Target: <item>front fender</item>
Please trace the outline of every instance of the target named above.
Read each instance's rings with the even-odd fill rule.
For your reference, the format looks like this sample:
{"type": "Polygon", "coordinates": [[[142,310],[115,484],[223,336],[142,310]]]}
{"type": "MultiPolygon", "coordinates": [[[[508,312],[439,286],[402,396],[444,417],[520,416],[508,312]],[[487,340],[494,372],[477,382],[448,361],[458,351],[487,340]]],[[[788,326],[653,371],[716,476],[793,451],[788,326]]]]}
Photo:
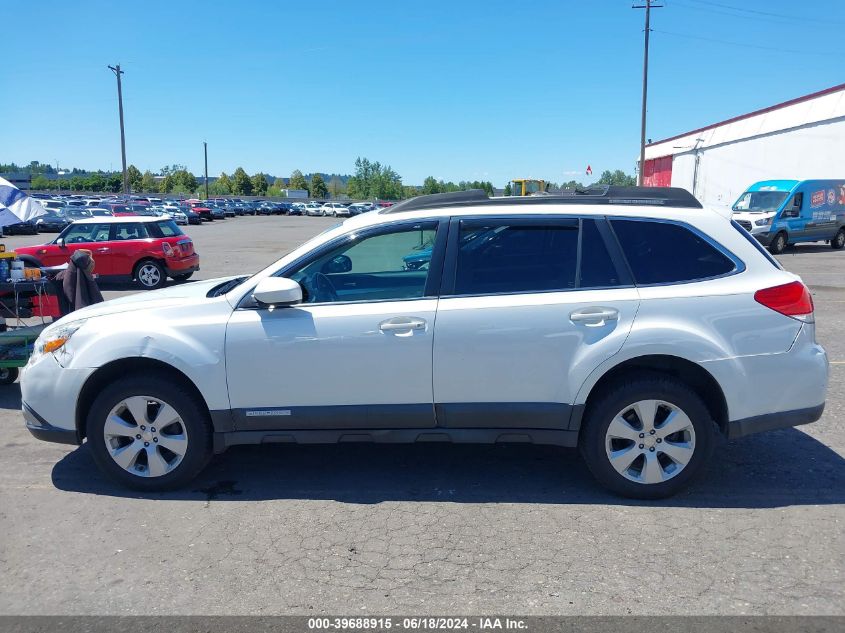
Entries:
{"type": "Polygon", "coordinates": [[[145,358],[159,361],[175,368],[187,376],[204,396],[210,409],[229,409],[229,403],[226,379],[224,347],[227,310],[224,318],[197,318],[193,311],[180,310],[191,313],[191,318],[180,319],[173,313],[174,309],[118,314],[95,318],[86,323],[56,355],[60,364],[68,369],[98,368],[115,361],[130,358],[145,358]]]}

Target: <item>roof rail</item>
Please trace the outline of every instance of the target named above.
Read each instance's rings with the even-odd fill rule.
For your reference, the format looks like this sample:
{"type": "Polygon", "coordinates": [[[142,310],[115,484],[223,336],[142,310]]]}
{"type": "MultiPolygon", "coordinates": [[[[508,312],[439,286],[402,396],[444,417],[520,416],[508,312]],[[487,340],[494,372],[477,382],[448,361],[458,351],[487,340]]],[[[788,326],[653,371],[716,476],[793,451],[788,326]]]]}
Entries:
{"type": "Polygon", "coordinates": [[[586,189],[578,189],[559,193],[491,198],[482,190],[478,189],[449,193],[425,195],[411,198],[381,211],[382,215],[425,209],[459,206],[503,205],[584,204],[642,205],[693,208],[703,208],[701,204],[691,193],[684,189],[671,187],[627,187],[600,185],[586,189]]]}
{"type": "Polygon", "coordinates": [[[491,200],[483,189],[471,189],[467,190],[454,192],[422,195],[410,198],[383,210],[380,213],[386,214],[446,206],[454,204],[461,204],[465,205],[491,200]]]}

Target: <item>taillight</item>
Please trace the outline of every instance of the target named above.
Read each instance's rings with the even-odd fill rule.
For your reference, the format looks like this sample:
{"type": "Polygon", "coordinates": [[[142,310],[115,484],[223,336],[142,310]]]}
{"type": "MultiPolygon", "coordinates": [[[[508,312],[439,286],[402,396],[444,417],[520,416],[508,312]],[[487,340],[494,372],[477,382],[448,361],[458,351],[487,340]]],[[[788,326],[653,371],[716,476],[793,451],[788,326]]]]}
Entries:
{"type": "Polygon", "coordinates": [[[805,285],[797,280],[790,283],[760,290],[755,293],[754,298],[757,302],[771,309],[787,316],[805,319],[812,316],[814,309],[812,298],[809,291],[805,285]]]}

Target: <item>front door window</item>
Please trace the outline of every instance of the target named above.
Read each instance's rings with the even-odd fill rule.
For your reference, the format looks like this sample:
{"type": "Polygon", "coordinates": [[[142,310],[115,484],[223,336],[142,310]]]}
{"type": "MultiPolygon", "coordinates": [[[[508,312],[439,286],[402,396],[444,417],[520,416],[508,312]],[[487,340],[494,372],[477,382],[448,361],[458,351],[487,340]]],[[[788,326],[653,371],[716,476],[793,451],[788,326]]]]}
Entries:
{"type": "Polygon", "coordinates": [[[76,244],[105,241],[109,239],[109,224],[81,223],[74,223],[62,235],[65,244],[76,244]]]}
{"type": "Polygon", "coordinates": [[[324,303],[358,301],[378,301],[420,298],[424,295],[436,232],[436,223],[429,222],[412,225],[406,225],[399,229],[353,240],[319,255],[301,268],[287,276],[302,284],[305,303],[324,303]]]}

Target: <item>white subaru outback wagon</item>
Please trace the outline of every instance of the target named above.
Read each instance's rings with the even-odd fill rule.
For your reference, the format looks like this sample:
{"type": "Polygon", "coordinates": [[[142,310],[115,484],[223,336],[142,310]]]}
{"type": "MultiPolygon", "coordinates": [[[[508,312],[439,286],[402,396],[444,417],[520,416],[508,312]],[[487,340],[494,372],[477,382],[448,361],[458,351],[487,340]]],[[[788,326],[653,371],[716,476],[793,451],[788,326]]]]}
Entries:
{"type": "Polygon", "coordinates": [[[717,440],[816,421],[823,412],[829,362],[815,339],[812,298],[798,277],[783,270],[744,229],[679,189],[605,188],[584,194],[492,199],[478,191],[417,197],[376,213],[359,215],[323,233],[253,276],[199,282],[103,303],[73,313],[45,329],[21,378],[23,415],[30,432],[39,439],[77,444],[86,439],[98,467],[121,484],[146,491],[182,486],[201,471],[213,455],[232,445],[274,442],[528,442],[576,447],[599,482],[618,494],[642,498],[669,496],[688,484],[710,458],[717,440]]]}

